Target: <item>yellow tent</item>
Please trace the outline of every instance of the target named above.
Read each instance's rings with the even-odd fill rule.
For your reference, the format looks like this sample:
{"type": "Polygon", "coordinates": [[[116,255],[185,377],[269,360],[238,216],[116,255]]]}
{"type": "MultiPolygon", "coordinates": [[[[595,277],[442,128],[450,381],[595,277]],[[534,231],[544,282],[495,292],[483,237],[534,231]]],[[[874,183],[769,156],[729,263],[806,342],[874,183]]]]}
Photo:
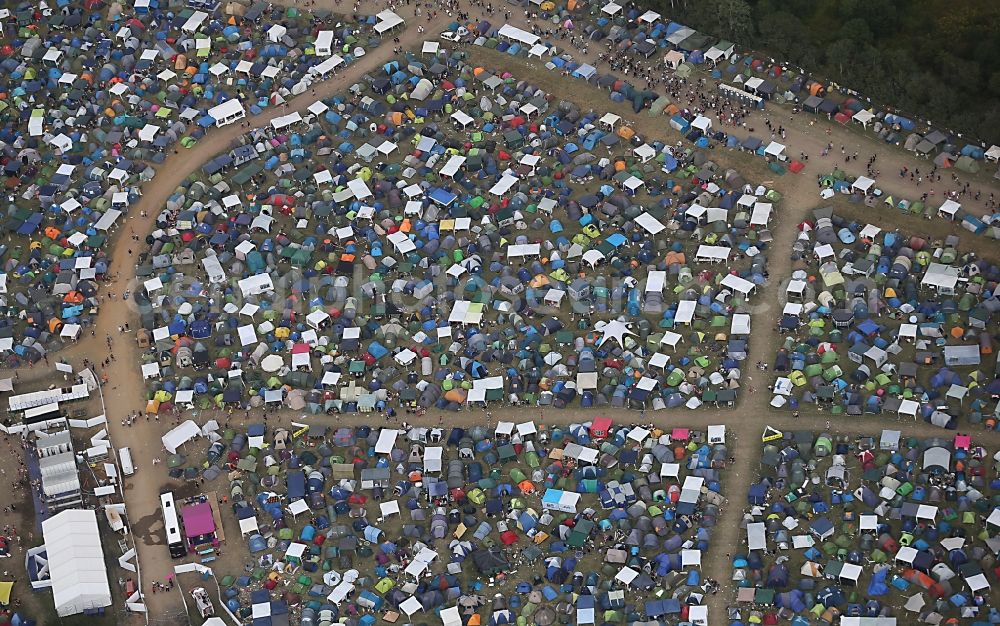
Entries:
{"type": "Polygon", "coordinates": [[[10,605],[10,600],[11,592],[14,584],[12,581],[0,581],[0,605],[10,605]]]}

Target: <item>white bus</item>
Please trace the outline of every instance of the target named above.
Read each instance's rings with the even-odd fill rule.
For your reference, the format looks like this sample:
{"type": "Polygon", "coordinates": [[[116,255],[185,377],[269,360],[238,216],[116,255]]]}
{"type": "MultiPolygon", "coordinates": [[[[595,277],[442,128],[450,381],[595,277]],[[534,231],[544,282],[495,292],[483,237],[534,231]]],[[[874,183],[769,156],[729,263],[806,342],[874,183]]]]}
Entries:
{"type": "Polygon", "coordinates": [[[171,558],[180,558],[186,556],[187,552],[181,532],[177,513],[173,496],[171,492],[161,494],[161,510],[164,521],[167,546],[170,554],[171,558]]]}

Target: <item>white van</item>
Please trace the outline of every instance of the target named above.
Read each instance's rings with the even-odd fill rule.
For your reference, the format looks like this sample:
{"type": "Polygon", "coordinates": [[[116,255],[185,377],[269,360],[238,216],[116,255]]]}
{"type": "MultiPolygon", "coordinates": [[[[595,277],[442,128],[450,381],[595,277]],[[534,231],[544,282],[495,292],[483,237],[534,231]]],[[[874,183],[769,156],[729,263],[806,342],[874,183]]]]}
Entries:
{"type": "Polygon", "coordinates": [[[130,449],[129,447],[124,447],[119,450],[119,459],[124,476],[130,476],[134,474],[135,470],[130,449]]]}

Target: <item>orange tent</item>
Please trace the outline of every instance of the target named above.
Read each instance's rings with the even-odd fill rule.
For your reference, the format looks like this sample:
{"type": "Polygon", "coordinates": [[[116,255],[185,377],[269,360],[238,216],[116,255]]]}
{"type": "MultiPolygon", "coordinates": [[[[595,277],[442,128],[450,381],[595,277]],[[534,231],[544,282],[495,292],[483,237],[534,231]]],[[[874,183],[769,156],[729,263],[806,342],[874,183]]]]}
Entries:
{"type": "Polygon", "coordinates": [[[84,300],[84,295],[77,291],[71,291],[64,296],[64,302],[68,303],[77,304],[81,304],[84,300]]]}
{"type": "Polygon", "coordinates": [[[686,264],[686,255],[682,252],[668,251],[665,257],[665,262],[667,265],[676,264],[674,263],[683,265],[686,264]]]}
{"type": "Polygon", "coordinates": [[[53,226],[49,226],[44,229],[45,236],[49,238],[54,240],[59,238],[61,231],[57,228],[53,226]]]}

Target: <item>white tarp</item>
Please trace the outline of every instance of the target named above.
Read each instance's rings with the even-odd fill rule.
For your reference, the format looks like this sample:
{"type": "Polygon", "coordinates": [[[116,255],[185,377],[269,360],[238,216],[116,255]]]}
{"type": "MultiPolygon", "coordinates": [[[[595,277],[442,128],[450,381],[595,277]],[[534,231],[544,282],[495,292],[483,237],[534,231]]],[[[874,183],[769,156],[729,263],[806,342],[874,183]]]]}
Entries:
{"type": "Polygon", "coordinates": [[[112,600],[95,511],[71,509],[62,512],[41,522],[47,556],[55,608],[60,617],[81,613],[86,610],[111,606],[112,600]]]}

